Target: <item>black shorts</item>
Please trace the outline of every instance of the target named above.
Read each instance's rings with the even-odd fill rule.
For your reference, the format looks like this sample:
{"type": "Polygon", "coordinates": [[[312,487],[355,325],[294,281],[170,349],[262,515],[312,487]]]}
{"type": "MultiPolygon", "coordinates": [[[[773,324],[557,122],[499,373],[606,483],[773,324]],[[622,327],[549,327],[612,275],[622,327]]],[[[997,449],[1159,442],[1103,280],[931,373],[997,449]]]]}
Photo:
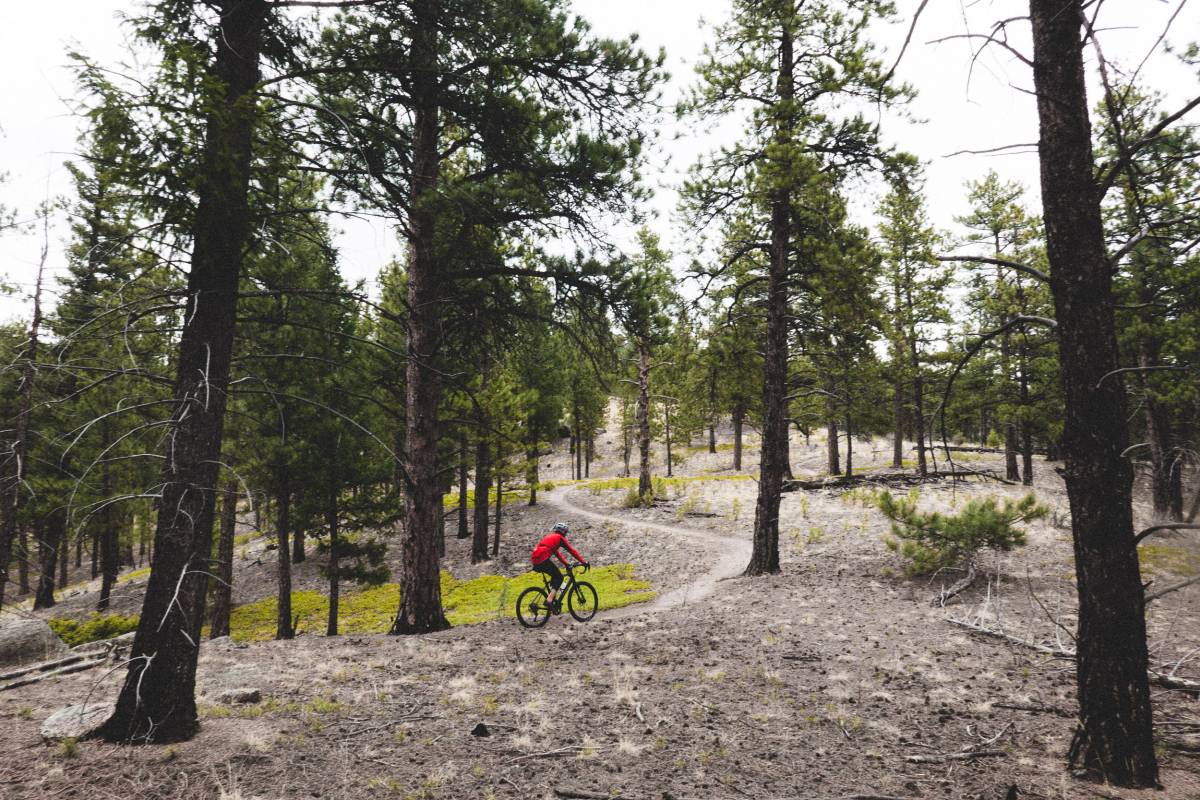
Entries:
{"type": "Polygon", "coordinates": [[[552,589],[556,591],[562,585],[563,577],[561,570],[553,563],[551,559],[546,560],[533,566],[534,571],[545,574],[549,577],[552,589]]]}

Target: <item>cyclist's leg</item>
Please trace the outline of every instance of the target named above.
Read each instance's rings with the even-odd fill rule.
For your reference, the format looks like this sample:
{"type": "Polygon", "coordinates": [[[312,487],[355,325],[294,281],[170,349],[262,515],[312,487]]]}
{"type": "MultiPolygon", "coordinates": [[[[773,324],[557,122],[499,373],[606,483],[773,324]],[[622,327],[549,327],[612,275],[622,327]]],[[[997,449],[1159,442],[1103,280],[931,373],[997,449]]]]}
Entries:
{"type": "Polygon", "coordinates": [[[548,599],[549,602],[553,602],[557,595],[558,590],[562,583],[562,574],[558,567],[548,559],[538,564],[534,565],[534,570],[547,576],[550,582],[550,589],[548,599]]]}

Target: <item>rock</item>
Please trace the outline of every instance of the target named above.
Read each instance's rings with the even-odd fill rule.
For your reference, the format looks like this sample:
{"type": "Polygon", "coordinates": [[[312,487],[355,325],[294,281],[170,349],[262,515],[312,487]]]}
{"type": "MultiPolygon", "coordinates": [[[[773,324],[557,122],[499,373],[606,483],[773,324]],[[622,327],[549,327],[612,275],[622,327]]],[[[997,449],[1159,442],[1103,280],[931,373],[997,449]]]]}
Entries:
{"type": "Polygon", "coordinates": [[[69,648],[53,631],[44,620],[34,618],[10,620],[0,625],[0,666],[4,666],[50,660],[65,654],[69,648]]]}
{"type": "Polygon", "coordinates": [[[109,653],[132,645],[136,631],[129,632],[109,639],[98,640],[74,647],[70,649],[72,654],[109,653]]]}
{"type": "Polygon", "coordinates": [[[257,688],[235,688],[222,691],[213,696],[213,701],[217,703],[226,704],[255,704],[261,702],[261,690],[257,688]]]}
{"type": "Polygon", "coordinates": [[[89,703],[69,706],[54,712],[41,726],[41,735],[44,739],[53,741],[68,738],[79,739],[94,731],[110,717],[114,709],[113,705],[106,703],[89,703]]]}
{"type": "Polygon", "coordinates": [[[489,728],[484,723],[480,722],[472,729],[471,734],[472,736],[481,737],[489,737],[491,734],[489,728]]]}

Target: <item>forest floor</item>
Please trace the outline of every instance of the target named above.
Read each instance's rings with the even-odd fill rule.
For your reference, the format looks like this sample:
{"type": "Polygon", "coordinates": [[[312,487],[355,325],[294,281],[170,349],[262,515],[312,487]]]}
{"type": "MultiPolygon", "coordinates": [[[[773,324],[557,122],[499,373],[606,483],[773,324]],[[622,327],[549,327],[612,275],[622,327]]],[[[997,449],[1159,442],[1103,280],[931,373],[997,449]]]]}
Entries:
{"type": "MultiPolygon", "coordinates": [[[[882,541],[888,525],[863,491],[823,490],[787,493],[781,511],[783,573],[765,578],[738,578],[748,556],[756,490],[754,442],[739,475],[731,470],[727,435],[718,454],[690,450],[666,498],[650,509],[624,509],[625,490],[566,485],[540,495],[539,507],[506,506],[501,558],[484,566],[468,565],[468,543],[449,536],[447,567],[457,578],[523,572],[529,548],[556,518],[572,524],[572,542],[594,565],[628,561],[660,594],[652,602],[601,613],[589,624],[555,616],[543,630],[524,630],[509,618],[420,637],[304,635],[290,642],[204,643],[198,675],[203,727],[193,741],[169,746],[121,747],[98,743],[44,744],[38,726],[53,710],[85,698],[102,703],[116,694],[121,674],[79,673],[0,694],[0,796],[7,798],[427,798],[900,798],[1200,798],[1200,753],[1179,748],[1200,733],[1200,701],[1186,693],[1154,689],[1163,791],[1116,789],[1073,778],[1063,766],[1075,707],[1073,662],[972,633],[950,619],[987,624],[1019,638],[1069,646],[1075,610],[1072,556],[1063,481],[1040,458],[1034,490],[1053,516],[1029,526],[1029,545],[1012,553],[984,556],[978,585],[943,607],[930,602],[956,575],[912,580],[882,541]],[[228,706],[210,700],[219,690],[245,686],[262,689],[263,703],[228,706]]],[[[1180,677],[1200,678],[1200,584],[1153,602],[1147,615],[1153,664],[1180,677]]],[[[1200,570],[1200,547],[1193,536],[1153,537],[1142,552],[1148,579],[1162,587],[1200,570]]],[[[1025,488],[976,482],[921,486],[921,506],[948,510],[977,495],[1020,496],[1025,488]]],[[[797,477],[818,475],[824,464],[824,441],[793,441],[792,464],[797,477]]],[[[891,446],[882,440],[856,444],[856,469],[886,469],[891,446]]],[[[244,564],[239,574],[245,598],[270,593],[273,560],[250,549],[263,583],[254,587],[244,564]]],[[[613,476],[622,468],[612,434],[601,438],[592,477],[613,476]]],[[[543,466],[543,478],[568,478],[565,454],[558,452],[543,466]]],[[[314,564],[305,562],[297,579],[318,585],[314,564]]],[[[995,456],[972,455],[970,466],[999,467],[995,456]]]]}

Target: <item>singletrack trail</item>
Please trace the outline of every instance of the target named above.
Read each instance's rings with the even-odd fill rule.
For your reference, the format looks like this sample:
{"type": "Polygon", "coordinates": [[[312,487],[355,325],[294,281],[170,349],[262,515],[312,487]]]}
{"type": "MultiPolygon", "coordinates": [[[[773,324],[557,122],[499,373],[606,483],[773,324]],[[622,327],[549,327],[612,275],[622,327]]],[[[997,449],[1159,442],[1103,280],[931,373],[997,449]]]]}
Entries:
{"type": "MultiPolygon", "coordinates": [[[[573,495],[577,490],[568,489],[545,493],[539,499],[575,516],[645,530],[648,534],[666,536],[699,546],[695,552],[699,559],[717,558],[706,571],[696,576],[688,583],[661,593],[653,601],[620,608],[603,614],[604,602],[600,597],[600,606],[604,619],[617,619],[676,608],[701,599],[711,594],[719,581],[739,575],[748,563],[751,555],[751,543],[746,540],[680,526],[649,522],[614,514],[600,513],[577,504],[573,495]]],[[[680,565],[686,568],[694,564],[680,565]]]]}

